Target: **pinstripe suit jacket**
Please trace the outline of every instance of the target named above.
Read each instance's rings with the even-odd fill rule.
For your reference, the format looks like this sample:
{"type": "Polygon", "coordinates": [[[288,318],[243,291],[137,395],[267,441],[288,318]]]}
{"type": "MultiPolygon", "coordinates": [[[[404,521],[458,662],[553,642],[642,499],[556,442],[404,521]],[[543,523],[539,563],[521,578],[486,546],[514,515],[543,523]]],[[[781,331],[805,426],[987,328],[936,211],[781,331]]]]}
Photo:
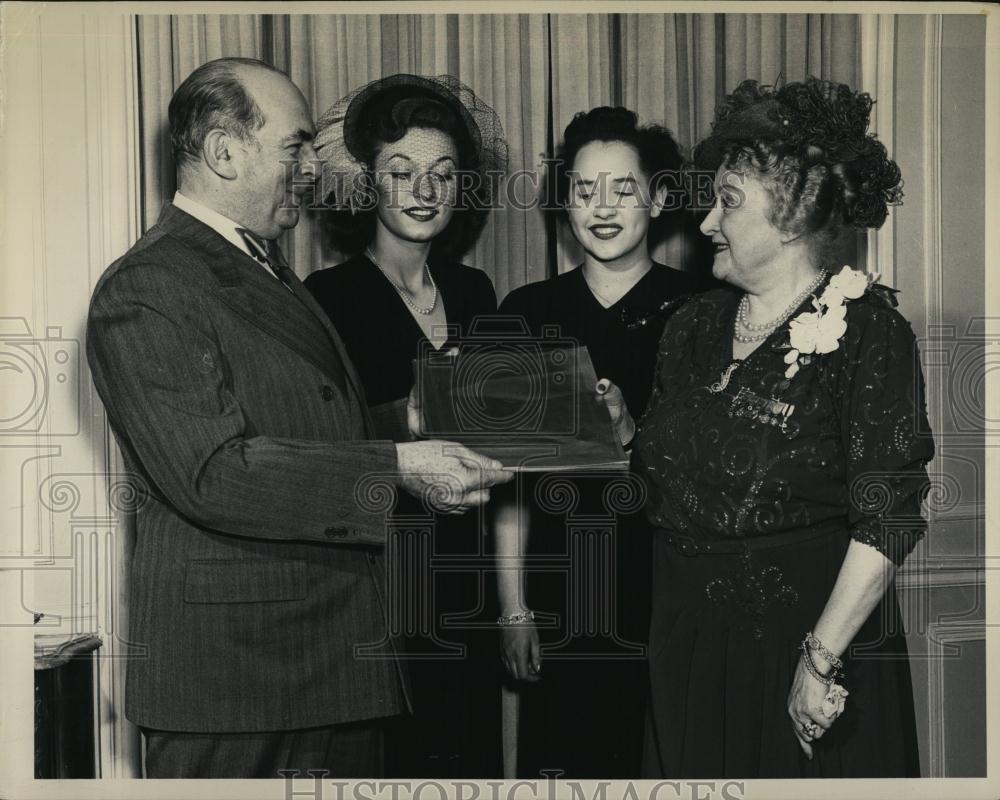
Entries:
{"type": "Polygon", "coordinates": [[[370,440],[371,426],[359,382],[336,333],[317,304],[306,305],[214,230],[170,205],[155,226],[105,272],[94,291],[88,320],[87,351],[93,378],[129,467],[148,488],[149,498],[139,509],[129,592],[130,640],[146,650],[128,663],[125,716],[142,727],[199,732],[275,731],[394,715],[407,707],[405,679],[385,624],[385,510],[371,481],[397,468],[393,443],[370,440]]]}

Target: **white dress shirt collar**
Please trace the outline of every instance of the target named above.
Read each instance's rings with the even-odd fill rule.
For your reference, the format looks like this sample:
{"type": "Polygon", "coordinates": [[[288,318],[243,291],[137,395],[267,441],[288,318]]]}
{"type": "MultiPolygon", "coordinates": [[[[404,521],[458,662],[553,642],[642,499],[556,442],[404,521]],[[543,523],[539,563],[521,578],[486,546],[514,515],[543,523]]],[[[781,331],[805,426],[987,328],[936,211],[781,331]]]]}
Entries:
{"type": "MultiPolygon", "coordinates": [[[[242,226],[225,216],[192,199],[177,191],[174,196],[173,205],[211,228],[241,251],[253,258],[254,254],[249,249],[242,236],[238,231],[242,226]]],[[[255,262],[260,263],[255,257],[255,262]]],[[[266,269],[266,265],[262,265],[266,269]]]]}
{"type": "Polygon", "coordinates": [[[238,231],[242,226],[225,216],[190,198],[176,190],[173,201],[175,207],[197,219],[217,232],[241,251],[249,256],[273,279],[290,291],[294,291],[289,286],[279,279],[268,265],[260,260],[249,248],[243,237],[238,231]]]}

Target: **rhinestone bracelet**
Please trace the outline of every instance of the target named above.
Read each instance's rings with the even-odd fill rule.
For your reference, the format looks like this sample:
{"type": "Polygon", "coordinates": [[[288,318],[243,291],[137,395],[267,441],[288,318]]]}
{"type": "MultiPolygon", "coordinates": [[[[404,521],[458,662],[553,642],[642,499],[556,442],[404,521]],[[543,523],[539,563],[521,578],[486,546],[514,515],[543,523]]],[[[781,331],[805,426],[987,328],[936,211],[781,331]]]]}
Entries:
{"type": "Polygon", "coordinates": [[[805,666],[811,675],[826,686],[830,687],[835,683],[839,675],[835,668],[827,675],[823,675],[813,661],[811,651],[804,640],[798,647],[803,652],[805,666]]]}
{"type": "Polygon", "coordinates": [[[506,626],[520,624],[529,621],[534,621],[535,618],[533,610],[518,612],[510,615],[497,617],[497,626],[506,626]]]}
{"type": "Polygon", "coordinates": [[[843,668],[843,661],[824,646],[822,642],[810,631],[805,635],[805,642],[810,649],[818,653],[830,664],[834,671],[841,671],[843,668]]]}

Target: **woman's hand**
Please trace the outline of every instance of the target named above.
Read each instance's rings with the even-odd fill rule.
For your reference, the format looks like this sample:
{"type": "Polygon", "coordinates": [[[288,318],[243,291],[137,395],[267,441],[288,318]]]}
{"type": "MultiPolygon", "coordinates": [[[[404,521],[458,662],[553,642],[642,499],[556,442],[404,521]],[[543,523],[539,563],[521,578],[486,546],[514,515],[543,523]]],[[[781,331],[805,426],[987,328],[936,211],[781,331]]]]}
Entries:
{"type": "MultiPolygon", "coordinates": [[[[831,595],[813,629],[814,634],[835,657],[844,653],[889,587],[896,572],[895,564],[874,547],[852,539],[850,543],[831,595]]],[[[811,758],[812,750],[810,742],[830,728],[838,714],[826,718],[821,707],[830,688],[811,675],[803,662],[804,654],[799,661],[788,698],[788,712],[794,729],[804,752],[811,758]],[[816,731],[812,737],[807,737],[802,722],[816,724],[816,731]]],[[[812,649],[813,662],[822,675],[828,674],[832,666],[820,653],[812,649]]]]}
{"type": "MultiPolygon", "coordinates": [[[[822,737],[835,721],[837,715],[828,718],[822,710],[823,702],[829,690],[828,686],[812,676],[803,662],[804,656],[799,659],[788,699],[788,711],[795,734],[803,751],[812,760],[812,742],[822,737]]],[[[823,672],[829,667],[821,656],[814,653],[813,657],[817,667],[823,672]]]]}
{"type": "Polygon", "coordinates": [[[406,412],[407,427],[412,441],[422,437],[423,433],[423,417],[419,394],[418,386],[415,384],[411,389],[407,399],[406,412]]]}
{"type": "Polygon", "coordinates": [[[502,660],[511,678],[518,681],[535,682],[540,679],[541,662],[539,638],[534,621],[527,620],[526,622],[500,627],[501,636],[502,660]]]}
{"type": "Polygon", "coordinates": [[[622,392],[613,382],[606,378],[598,381],[595,389],[599,401],[604,403],[608,408],[614,428],[622,445],[627,446],[635,435],[635,423],[627,409],[622,392]]]}

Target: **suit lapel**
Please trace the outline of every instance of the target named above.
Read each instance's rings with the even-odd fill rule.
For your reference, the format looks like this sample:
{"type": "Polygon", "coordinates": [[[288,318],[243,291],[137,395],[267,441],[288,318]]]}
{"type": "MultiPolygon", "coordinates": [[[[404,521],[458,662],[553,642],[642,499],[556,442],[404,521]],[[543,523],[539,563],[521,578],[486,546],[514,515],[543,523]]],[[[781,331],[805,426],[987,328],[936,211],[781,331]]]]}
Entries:
{"type": "MultiPolygon", "coordinates": [[[[322,310],[310,297],[302,297],[292,293],[278,280],[267,273],[264,267],[206,225],[169,204],[164,210],[158,224],[189,247],[216,280],[215,293],[233,312],[308,360],[338,383],[346,379],[356,393],[360,386],[338,336],[322,310]]],[[[299,283],[303,296],[309,292],[299,283]]]]}
{"type": "Polygon", "coordinates": [[[362,408],[367,409],[367,404],[364,400],[364,394],[362,384],[346,349],[336,329],[323,309],[298,277],[293,274],[290,279],[295,283],[295,295],[320,324],[327,335],[336,352],[343,367],[343,372],[356,395],[362,400],[361,404],[362,408]]]}

